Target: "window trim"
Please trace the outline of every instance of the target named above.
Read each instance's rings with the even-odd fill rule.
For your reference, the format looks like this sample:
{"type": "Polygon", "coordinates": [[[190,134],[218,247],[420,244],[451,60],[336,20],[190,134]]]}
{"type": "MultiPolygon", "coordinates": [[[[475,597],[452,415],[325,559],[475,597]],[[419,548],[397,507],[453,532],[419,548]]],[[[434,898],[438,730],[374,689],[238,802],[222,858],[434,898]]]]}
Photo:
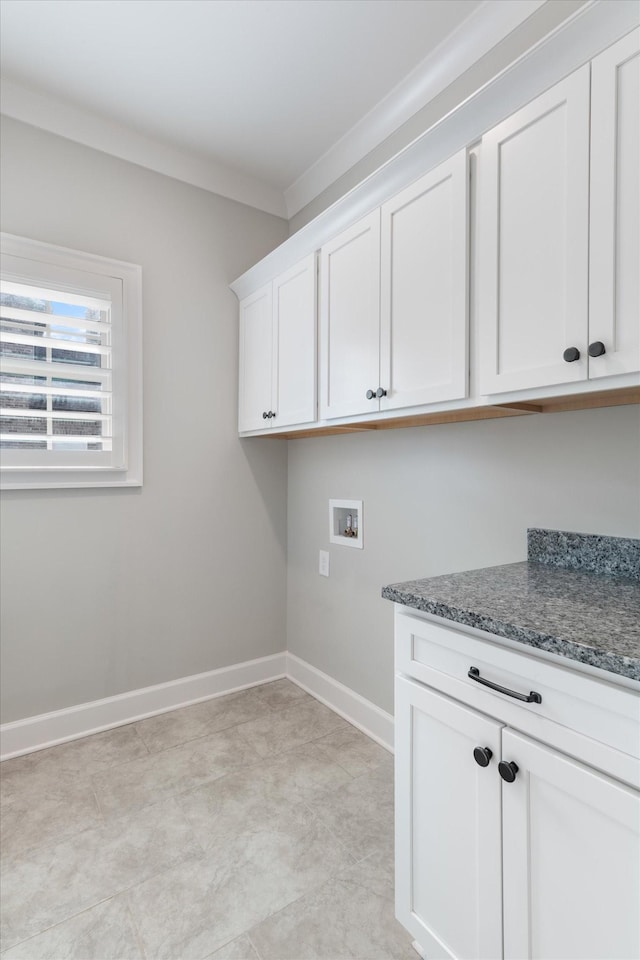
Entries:
{"type": "MultiPolygon", "coordinates": [[[[5,233],[0,233],[0,253],[2,257],[17,258],[24,261],[24,282],[28,283],[38,276],[39,270],[47,273],[56,269],[82,272],[121,283],[122,292],[122,344],[127,358],[119,363],[119,374],[125,373],[120,385],[125,400],[124,436],[125,440],[124,465],[120,467],[106,466],[32,467],[0,467],[0,490],[142,486],[142,271],[139,265],[104,257],[5,233]],[[34,264],[30,274],[28,261],[34,264]]],[[[88,276],[87,290],[91,290],[91,282],[88,276]]],[[[11,276],[16,277],[15,269],[10,269],[11,276]]]]}

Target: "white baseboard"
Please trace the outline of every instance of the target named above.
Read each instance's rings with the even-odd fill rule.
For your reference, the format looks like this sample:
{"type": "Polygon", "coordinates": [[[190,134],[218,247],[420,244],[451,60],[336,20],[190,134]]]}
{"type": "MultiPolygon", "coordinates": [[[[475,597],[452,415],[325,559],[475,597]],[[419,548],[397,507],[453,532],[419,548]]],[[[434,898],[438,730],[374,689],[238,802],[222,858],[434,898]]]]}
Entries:
{"type": "Polygon", "coordinates": [[[132,691],[115,696],[0,725],[0,760],[9,759],[139,720],[280,678],[287,677],[387,749],[393,751],[394,717],[343,684],[292,654],[284,652],[274,655],[132,691]]]}
{"type": "Polygon", "coordinates": [[[132,691],[115,696],[0,725],[0,761],[86,736],[195,703],[234,692],[238,690],[284,677],[286,673],[286,652],[132,691]]]}
{"type": "Polygon", "coordinates": [[[394,736],[394,717],[383,710],[348,687],[291,653],[286,653],[286,672],[288,678],[315,697],[391,752],[393,752],[394,736]]]}

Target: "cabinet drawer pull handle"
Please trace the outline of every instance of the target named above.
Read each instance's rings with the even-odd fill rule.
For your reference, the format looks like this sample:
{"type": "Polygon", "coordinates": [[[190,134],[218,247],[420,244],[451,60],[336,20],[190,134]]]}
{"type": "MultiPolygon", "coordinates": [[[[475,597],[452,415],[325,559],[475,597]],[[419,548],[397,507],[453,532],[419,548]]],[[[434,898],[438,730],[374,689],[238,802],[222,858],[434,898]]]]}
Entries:
{"type": "Polygon", "coordinates": [[[366,393],[366,398],[368,399],[372,399],[376,398],[376,394],[373,390],[369,389],[366,393]]]}
{"type": "Polygon", "coordinates": [[[382,387],[378,387],[378,388],[375,395],[377,398],[381,398],[386,396],[387,395],[387,391],[383,388],[382,387]]]}
{"type": "Polygon", "coordinates": [[[514,782],[519,769],[515,762],[508,762],[503,760],[498,763],[498,770],[501,777],[505,782],[510,783],[514,782]]]}
{"type": "Polygon", "coordinates": [[[491,749],[487,747],[476,747],[473,752],[474,759],[479,766],[484,767],[488,766],[493,755],[491,749]]]}
{"type": "Polygon", "coordinates": [[[589,344],[588,353],[591,358],[595,358],[604,355],[606,352],[605,344],[601,341],[596,341],[589,344]]]}
{"type": "Polygon", "coordinates": [[[538,704],[542,702],[542,698],[539,693],[532,691],[527,695],[519,693],[485,679],[481,678],[479,669],[472,666],[468,672],[468,677],[473,680],[491,689],[509,696],[524,702],[534,702],[538,704]]]}
{"type": "Polygon", "coordinates": [[[564,361],[569,363],[574,362],[580,359],[580,352],[578,348],[574,347],[570,347],[564,350],[563,357],[564,361]]]}

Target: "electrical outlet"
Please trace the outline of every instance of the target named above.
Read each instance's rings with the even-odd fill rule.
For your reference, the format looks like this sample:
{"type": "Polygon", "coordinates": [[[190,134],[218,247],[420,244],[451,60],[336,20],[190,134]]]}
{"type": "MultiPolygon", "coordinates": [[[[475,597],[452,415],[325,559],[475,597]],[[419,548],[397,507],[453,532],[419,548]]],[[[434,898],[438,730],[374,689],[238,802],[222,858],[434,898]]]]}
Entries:
{"type": "Polygon", "coordinates": [[[319,552],[319,574],[326,577],[329,577],[329,552],[321,550],[319,552]]]}

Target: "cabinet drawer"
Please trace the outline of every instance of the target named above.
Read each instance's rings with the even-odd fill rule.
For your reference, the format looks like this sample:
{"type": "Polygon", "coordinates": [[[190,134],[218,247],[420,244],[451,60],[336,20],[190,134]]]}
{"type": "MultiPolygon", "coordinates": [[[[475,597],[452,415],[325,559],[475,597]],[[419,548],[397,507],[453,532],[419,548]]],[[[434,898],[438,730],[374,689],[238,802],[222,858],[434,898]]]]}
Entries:
{"type": "MultiPolygon", "coordinates": [[[[631,689],[603,681],[501,645],[498,638],[485,640],[433,622],[397,612],[396,633],[396,671],[419,680],[541,739],[555,740],[562,749],[579,754],[579,742],[567,747],[567,739],[571,733],[622,752],[635,760],[640,759],[640,695],[631,689]],[[480,684],[469,676],[470,668],[475,668],[480,678],[520,694],[528,695],[532,691],[540,695],[540,702],[524,702],[480,684]],[[554,726],[558,736],[553,736],[554,726]]],[[[640,774],[640,764],[634,763],[627,774],[634,783],[640,774]]],[[[582,755],[586,762],[603,764],[603,758],[582,755]]]]}

